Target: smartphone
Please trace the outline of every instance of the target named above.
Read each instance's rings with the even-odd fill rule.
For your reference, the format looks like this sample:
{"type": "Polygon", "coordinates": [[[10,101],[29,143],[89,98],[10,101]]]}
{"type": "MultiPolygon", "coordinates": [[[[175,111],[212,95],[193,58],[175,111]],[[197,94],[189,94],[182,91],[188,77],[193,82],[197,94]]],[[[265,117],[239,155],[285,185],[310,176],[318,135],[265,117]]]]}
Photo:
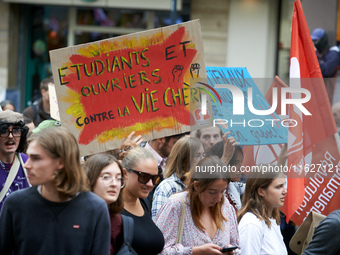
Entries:
{"type": "Polygon", "coordinates": [[[229,252],[234,250],[238,248],[237,246],[232,246],[228,247],[223,247],[221,250],[222,253],[229,252]]]}

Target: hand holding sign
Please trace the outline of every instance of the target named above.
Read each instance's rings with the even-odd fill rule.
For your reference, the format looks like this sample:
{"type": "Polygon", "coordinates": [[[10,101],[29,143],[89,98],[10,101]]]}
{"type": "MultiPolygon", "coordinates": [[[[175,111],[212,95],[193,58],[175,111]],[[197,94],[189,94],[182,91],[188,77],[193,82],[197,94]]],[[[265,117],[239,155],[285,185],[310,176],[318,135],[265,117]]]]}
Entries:
{"type": "Polygon", "coordinates": [[[279,155],[277,165],[280,166],[285,166],[287,158],[287,143],[285,143],[281,150],[281,151],[279,155]]]}
{"type": "Polygon", "coordinates": [[[223,153],[221,159],[226,165],[228,165],[234,153],[235,149],[234,147],[238,144],[237,143],[234,137],[226,137],[230,134],[230,130],[223,135],[223,142],[224,146],[223,149],[223,153]]]}
{"type": "Polygon", "coordinates": [[[132,131],[128,136],[125,141],[124,141],[122,146],[123,146],[127,144],[131,144],[131,143],[136,145],[135,147],[139,146],[143,141],[143,139],[141,135],[138,135],[136,138],[132,139],[132,138],[135,133],[135,131],[132,131]]]}
{"type": "Polygon", "coordinates": [[[202,69],[202,76],[206,76],[199,20],[176,25],[108,39],[51,51],[50,54],[53,73],[58,99],[61,121],[75,136],[80,146],[81,155],[87,155],[99,152],[120,148],[129,133],[127,140],[132,144],[140,144],[142,140],[140,136],[133,138],[133,134],[142,135],[144,139],[150,140],[191,130],[191,124],[202,127],[212,125],[212,118],[205,117],[201,120],[195,120],[191,109],[199,109],[200,99],[197,93],[197,101],[191,102],[190,69],[192,63],[199,64],[202,69]]]}

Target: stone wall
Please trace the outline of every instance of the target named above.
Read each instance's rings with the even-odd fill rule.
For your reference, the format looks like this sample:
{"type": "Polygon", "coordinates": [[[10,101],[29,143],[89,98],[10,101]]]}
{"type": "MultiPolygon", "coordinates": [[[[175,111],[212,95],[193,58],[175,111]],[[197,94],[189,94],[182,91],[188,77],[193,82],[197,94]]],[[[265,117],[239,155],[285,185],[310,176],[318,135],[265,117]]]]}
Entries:
{"type": "Polygon", "coordinates": [[[195,19],[199,18],[201,22],[201,28],[203,40],[205,60],[207,66],[225,66],[226,60],[227,48],[227,44],[229,4],[229,0],[216,0],[212,1],[200,0],[191,0],[191,19],[195,19]]]}

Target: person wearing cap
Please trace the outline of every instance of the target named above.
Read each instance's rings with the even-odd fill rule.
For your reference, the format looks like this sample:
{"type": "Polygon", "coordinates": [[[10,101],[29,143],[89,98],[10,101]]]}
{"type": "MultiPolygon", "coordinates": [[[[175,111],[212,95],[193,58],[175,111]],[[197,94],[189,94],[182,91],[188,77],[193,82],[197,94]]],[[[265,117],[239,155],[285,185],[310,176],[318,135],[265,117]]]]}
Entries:
{"type": "MultiPolygon", "coordinates": [[[[317,56],[322,74],[324,78],[332,78],[336,76],[338,67],[340,63],[339,49],[337,46],[329,47],[328,37],[324,29],[318,28],[311,33],[311,37],[313,41],[316,51],[317,56]]],[[[335,79],[325,79],[325,84],[330,103],[332,105],[335,88],[336,84],[335,83],[335,79]]]]}
{"type": "Polygon", "coordinates": [[[26,145],[26,140],[28,129],[23,122],[23,118],[20,113],[14,112],[10,110],[3,111],[0,111],[0,189],[1,187],[0,196],[0,212],[6,198],[13,192],[17,190],[29,187],[29,185],[23,165],[27,160],[28,156],[22,153],[25,149],[26,145]]]}

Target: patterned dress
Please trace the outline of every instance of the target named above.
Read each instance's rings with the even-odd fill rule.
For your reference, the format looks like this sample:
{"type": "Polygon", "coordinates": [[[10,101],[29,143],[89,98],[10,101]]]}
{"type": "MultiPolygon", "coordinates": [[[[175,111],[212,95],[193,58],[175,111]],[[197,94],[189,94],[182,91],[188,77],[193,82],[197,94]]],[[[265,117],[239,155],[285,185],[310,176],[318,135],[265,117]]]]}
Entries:
{"type": "MultiPolygon", "coordinates": [[[[161,254],[176,254],[180,255],[188,254],[192,254],[192,248],[198,246],[208,243],[213,243],[223,247],[228,246],[229,244],[239,247],[239,235],[235,211],[226,198],[222,208],[222,213],[227,220],[222,223],[223,228],[222,230],[218,229],[215,236],[212,240],[207,233],[202,231],[198,228],[195,225],[192,218],[189,202],[187,195],[187,191],[172,195],[161,208],[156,217],[155,218],[155,222],[163,234],[165,241],[165,245],[161,254]],[[182,201],[185,201],[185,215],[183,232],[182,243],[176,245],[176,241],[182,209],[182,201]]],[[[240,249],[235,250],[235,254],[240,254],[240,249]]]]}

